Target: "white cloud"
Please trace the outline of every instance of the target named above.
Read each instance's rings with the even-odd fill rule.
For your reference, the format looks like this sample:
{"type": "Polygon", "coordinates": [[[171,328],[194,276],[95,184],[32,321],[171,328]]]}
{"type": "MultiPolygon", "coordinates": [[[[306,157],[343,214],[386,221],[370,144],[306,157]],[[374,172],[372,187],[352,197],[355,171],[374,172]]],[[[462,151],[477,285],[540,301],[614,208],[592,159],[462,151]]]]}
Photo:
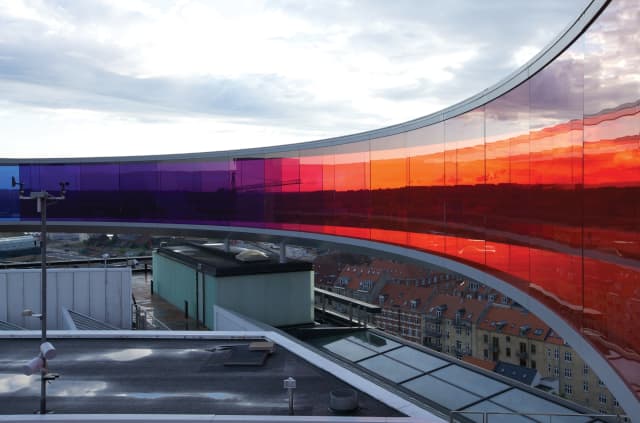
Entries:
{"type": "Polygon", "coordinates": [[[119,141],[135,139],[145,154],[220,149],[227,145],[247,146],[247,140],[258,140],[265,144],[288,143],[362,131],[416,118],[463,99],[494,83],[530,57],[583,8],[583,0],[571,5],[542,0],[534,5],[523,4],[524,11],[487,2],[447,2],[428,8],[421,1],[315,2],[275,0],[212,2],[189,0],[173,2],[147,1],[0,0],[0,98],[0,131],[11,134],[17,145],[39,145],[38,149],[2,147],[0,157],[30,155],[34,151],[47,155],[130,154],[132,142],[119,141]],[[58,147],[50,152],[43,141],[47,137],[55,139],[58,147]],[[87,139],[100,139],[100,148],[88,146],[87,139]],[[232,142],[205,142],[222,135],[232,142]]]}

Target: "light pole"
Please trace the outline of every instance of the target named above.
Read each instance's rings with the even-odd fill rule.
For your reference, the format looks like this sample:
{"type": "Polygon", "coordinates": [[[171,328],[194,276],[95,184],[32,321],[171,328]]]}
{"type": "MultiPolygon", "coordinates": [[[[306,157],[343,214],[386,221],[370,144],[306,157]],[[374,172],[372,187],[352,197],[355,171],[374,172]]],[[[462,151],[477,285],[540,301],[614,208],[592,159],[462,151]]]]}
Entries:
{"type": "MultiPolygon", "coordinates": [[[[48,348],[47,337],[46,333],[47,327],[47,264],[46,260],[47,242],[47,229],[46,225],[47,213],[47,206],[49,201],[64,200],[66,193],[66,189],[69,184],[68,182],[60,182],[60,192],[58,196],[52,195],[45,190],[37,192],[32,192],[27,196],[24,194],[23,183],[16,181],[15,177],[12,177],[12,187],[19,186],[19,199],[37,200],[37,210],[41,216],[41,301],[41,312],[39,316],[41,323],[41,348],[48,348]]],[[[41,352],[38,363],[40,365],[41,381],[40,414],[46,414],[46,384],[48,380],[56,379],[57,375],[48,373],[47,364],[47,358],[53,358],[49,355],[41,352]]]]}

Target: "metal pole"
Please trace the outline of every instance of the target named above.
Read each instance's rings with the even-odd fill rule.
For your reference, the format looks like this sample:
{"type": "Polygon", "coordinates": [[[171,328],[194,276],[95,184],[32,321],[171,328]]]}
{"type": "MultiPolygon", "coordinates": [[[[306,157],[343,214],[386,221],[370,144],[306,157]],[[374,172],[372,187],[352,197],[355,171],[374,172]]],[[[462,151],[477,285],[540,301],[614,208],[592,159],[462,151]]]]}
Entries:
{"type": "Polygon", "coordinates": [[[189,325],[188,321],[189,315],[188,308],[189,304],[187,300],[185,300],[184,303],[184,310],[185,326],[185,330],[189,330],[189,325]]]}
{"type": "Polygon", "coordinates": [[[199,285],[198,280],[199,282],[199,274],[197,269],[196,268],[195,277],[195,310],[196,328],[199,328],[199,285]]]}
{"type": "Polygon", "coordinates": [[[206,319],[205,315],[206,311],[206,293],[205,282],[206,284],[205,276],[204,272],[201,271],[202,283],[202,324],[204,328],[206,325],[206,319]]]}
{"type": "Polygon", "coordinates": [[[289,415],[293,415],[294,413],[294,406],[293,393],[293,389],[289,388],[288,390],[289,396],[289,415]]]}
{"type": "MultiPolygon", "coordinates": [[[[47,211],[47,201],[48,193],[44,190],[41,197],[37,199],[41,214],[41,304],[41,343],[47,342],[47,336],[46,332],[47,328],[47,265],[46,259],[47,243],[47,231],[46,227],[47,211]]],[[[42,358],[43,366],[41,370],[41,385],[40,414],[42,415],[46,414],[46,385],[47,361],[43,354],[42,358]]]]}

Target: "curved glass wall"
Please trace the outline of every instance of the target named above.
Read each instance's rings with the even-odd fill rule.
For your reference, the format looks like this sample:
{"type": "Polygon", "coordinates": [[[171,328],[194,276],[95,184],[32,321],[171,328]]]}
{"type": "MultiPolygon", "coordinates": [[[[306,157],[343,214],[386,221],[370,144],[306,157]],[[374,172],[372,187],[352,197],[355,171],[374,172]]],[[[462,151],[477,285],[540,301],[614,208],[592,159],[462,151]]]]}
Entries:
{"type": "Polygon", "coordinates": [[[49,209],[49,219],[94,221],[159,222],[268,228],[338,235],[395,244],[449,257],[495,274],[549,306],[586,337],[632,387],[640,386],[640,333],[634,326],[640,319],[640,39],[640,4],[634,1],[612,2],[582,36],[547,66],[505,94],[480,107],[444,121],[410,131],[384,137],[324,147],[300,145],[284,153],[244,154],[203,159],[49,163],[27,162],[0,166],[0,220],[36,220],[33,203],[19,202],[17,192],[9,186],[10,176],[17,175],[27,188],[57,191],[59,181],[70,182],[68,199],[49,209]]]}

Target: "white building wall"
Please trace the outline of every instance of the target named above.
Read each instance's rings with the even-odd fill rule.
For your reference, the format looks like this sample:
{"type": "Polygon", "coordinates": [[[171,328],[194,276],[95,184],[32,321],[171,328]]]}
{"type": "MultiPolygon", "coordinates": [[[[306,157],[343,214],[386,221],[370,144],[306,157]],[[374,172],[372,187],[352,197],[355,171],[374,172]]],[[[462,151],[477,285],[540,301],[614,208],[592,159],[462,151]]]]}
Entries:
{"type": "MultiPolygon", "coordinates": [[[[74,268],[72,269],[47,269],[47,329],[65,329],[61,309],[67,308],[122,329],[131,329],[131,268],[74,268]]],[[[40,322],[38,318],[22,316],[22,311],[27,308],[32,309],[35,314],[41,311],[41,271],[37,269],[13,269],[11,270],[0,270],[0,319],[28,329],[40,330],[40,322]]]]}

